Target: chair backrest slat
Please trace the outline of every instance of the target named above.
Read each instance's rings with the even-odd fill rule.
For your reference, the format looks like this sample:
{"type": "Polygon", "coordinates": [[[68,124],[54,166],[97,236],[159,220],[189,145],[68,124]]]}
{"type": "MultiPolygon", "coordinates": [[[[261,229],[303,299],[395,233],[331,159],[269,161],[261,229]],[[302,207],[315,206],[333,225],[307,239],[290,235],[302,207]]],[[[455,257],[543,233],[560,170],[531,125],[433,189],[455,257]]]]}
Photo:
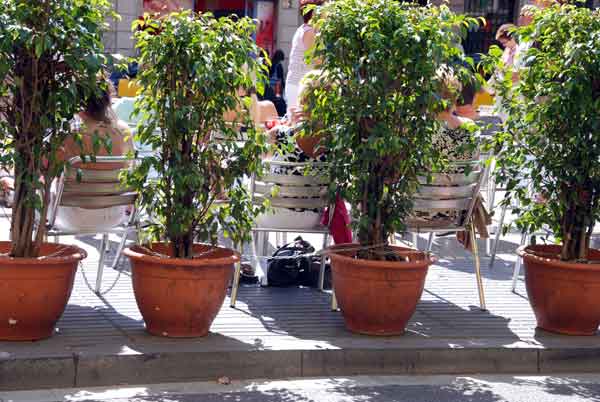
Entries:
{"type": "Polygon", "coordinates": [[[87,183],[119,183],[119,174],[121,169],[111,170],[99,170],[83,169],[72,167],[65,174],[65,179],[67,182],[72,181],[78,181],[78,177],[87,183]],[[83,175],[85,172],[85,179],[83,179],[83,175]]]}
{"type": "Polygon", "coordinates": [[[445,186],[423,185],[420,186],[418,191],[415,195],[416,198],[425,199],[453,199],[471,197],[476,183],[458,186],[445,186]]]}
{"type": "Polygon", "coordinates": [[[482,181],[485,177],[487,169],[483,155],[481,159],[475,160],[454,162],[449,164],[450,172],[459,167],[465,168],[468,173],[431,173],[432,181],[428,181],[426,176],[419,176],[419,189],[413,201],[414,216],[408,220],[408,226],[413,230],[423,229],[450,228],[462,227],[470,218],[476,198],[480,190],[482,181]]]}
{"type": "Polygon", "coordinates": [[[120,183],[109,183],[103,182],[99,183],[93,182],[81,182],[67,181],[62,194],[73,194],[85,196],[86,195],[92,196],[117,195],[123,193],[131,192],[133,190],[129,187],[125,186],[120,183]]]}
{"type": "Polygon", "coordinates": [[[270,201],[272,207],[278,208],[299,209],[320,209],[324,208],[328,206],[328,200],[325,198],[298,198],[274,197],[262,195],[255,195],[255,200],[260,201],[267,199],[270,201]]]}
{"type": "Polygon", "coordinates": [[[421,211],[425,210],[430,211],[463,211],[467,209],[472,197],[468,197],[466,198],[462,198],[445,200],[441,199],[415,199],[413,202],[413,206],[415,210],[421,211]]]}
{"type": "Polygon", "coordinates": [[[255,185],[255,192],[259,194],[271,195],[282,197],[320,197],[327,191],[327,186],[318,185],[316,186],[296,186],[282,185],[274,183],[266,183],[258,180],[255,185]]]}
{"type": "Polygon", "coordinates": [[[329,183],[327,175],[321,174],[317,174],[311,175],[311,169],[322,168],[327,165],[321,162],[315,163],[308,162],[302,163],[268,160],[263,162],[267,170],[272,171],[253,180],[253,196],[256,201],[261,202],[268,198],[272,207],[280,208],[303,209],[323,209],[329,205],[326,195],[329,183]],[[281,174],[271,173],[279,168],[293,168],[299,171],[306,171],[306,175],[281,174]]]}
{"type": "Polygon", "coordinates": [[[431,174],[432,178],[431,182],[428,181],[427,176],[418,176],[419,183],[422,185],[454,186],[461,186],[476,183],[478,180],[481,172],[480,168],[469,172],[468,174],[462,173],[435,173],[431,174]]]}
{"type": "Polygon", "coordinates": [[[125,157],[109,156],[97,156],[93,163],[97,165],[115,166],[123,163],[123,167],[99,170],[86,168],[85,165],[75,167],[82,162],[80,157],[72,158],[69,162],[69,167],[65,172],[62,190],[58,205],[60,206],[77,207],[87,209],[99,209],[131,204],[135,202],[136,194],[131,188],[121,183],[119,177],[122,170],[127,168],[132,161],[125,157]]]}
{"type": "Polygon", "coordinates": [[[67,207],[76,207],[86,209],[102,209],[119,206],[125,206],[132,205],[136,201],[137,194],[132,192],[115,195],[95,196],[87,195],[63,194],[61,199],[60,206],[67,207]]]}
{"type": "Polygon", "coordinates": [[[297,186],[319,186],[328,184],[328,178],[325,176],[299,175],[295,175],[273,174],[264,174],[260,179],[262,182],[282,185],[297,186]]]}

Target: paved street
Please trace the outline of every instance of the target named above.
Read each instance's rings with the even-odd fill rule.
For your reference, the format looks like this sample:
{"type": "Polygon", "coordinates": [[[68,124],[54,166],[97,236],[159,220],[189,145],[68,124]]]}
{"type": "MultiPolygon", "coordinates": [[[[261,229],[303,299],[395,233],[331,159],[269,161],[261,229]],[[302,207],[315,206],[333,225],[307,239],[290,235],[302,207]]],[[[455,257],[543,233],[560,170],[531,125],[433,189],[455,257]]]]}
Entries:
{"type": "Polygon", "coordinates": [[[394,376],[344,377],[301,379],[282,381],[245,381],[222,385],[216,382],[151,385],[124,387],[57,390],[0,393],[0,402],[57,402],[61,401],[84,402],[289,402],[480,402],[591,402],[600,401],[600,377],[577,375],[549,376],[506,376],[422,376],[412,377],[394,376]]]}

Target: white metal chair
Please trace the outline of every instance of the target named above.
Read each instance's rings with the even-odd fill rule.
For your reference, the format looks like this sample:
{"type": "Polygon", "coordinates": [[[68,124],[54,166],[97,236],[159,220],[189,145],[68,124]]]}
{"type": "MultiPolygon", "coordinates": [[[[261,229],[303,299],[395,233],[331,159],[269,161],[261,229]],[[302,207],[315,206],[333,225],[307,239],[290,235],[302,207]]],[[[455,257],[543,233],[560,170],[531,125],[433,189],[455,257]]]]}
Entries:
{"type": "Polygon", "coordinates": [[[468,232],[472,246],[477,286],[479,295],[480,309],[486,310],[485,298],[481,274],[480,259],[475,230],[473,223],[473,212],[483,182],[487,177],[487,168],[484,157],[476,160],[455,162],[450,163],[449,167],[460,167],[466,169],[465,173],[433,173],[433,182],[428,182],[425,176],[419,178],[420,186],[417,194],[413,202],[415,215],[407,221],[407,232],[418,233],[430,233],[427,250],[431,250],[435,234],[443,232],[468,232]],[[426,214],[432,216],[440,212],[445,213],[454,211],[459,220],[439,218],[426,219],[418,216],[426,214]]]}
{"type": "MultiPolygon", "coordinates": [[[[479,115],[477,121],[482,127],[481,137],[486,138],[493,138],[501,128],[502,122],[500,117],[496,114],[494,106],[482,106],[478,107],[479,115]]],[[[497,191],[503,191],[503,188],[498,187],[493,172],[495,168],[496,160],[494,154],[489,154],[486,159],[489,159],[489,168],[486,177],[483,182],[481,191],[486,195],[485,199],[491,213],[495,210],[495,196],[497,191]]],[[[492,251],[491,238],[487,238],[485,243],[486,247],[486,255],[491,255],[493,260],[495,251],[492,251]]],[[[493,226],[496,240],[502,224],[496,226],[490,225],[489,232],[492,233],[493,226]]],[[[497,243],[494,243],[494,247],[497,247],[497,243]]]]}
{"type": "MultiPolygon", "coordinates": [[[[272,208],[313,209],[322,210],[328,206],[331,218],[333,211],[329,204],[326,194],[329,183],[326,175],[311,175],[309,170],[326,167],[327,163],[299,163],[269,160],[264,160],[266,171],[272,172],[278,167],[306,169],[307,175],[294,175],[267,173],[260,177],[251,177],[250,184],[251,195],[253,202],[261,203],[268,199],[272,208]]],[[[252,231],[252,250],[255,265],[258,267],[259,251],[263,257],[267,252],[267,240],[269,232],[286,233],[310,233],[323,234],[323,249],[329,245],[329,228],[322,225],[308,229],[300,229],[277,227],[254,227],[252,231]],[[256,233],[259,241],[254,237],[256,233]]],[[[235,270],[231,295],[231,306],[235,307],[239,285],[241,267],[238,263],[235,270]]],[[[322,258],[318,281],[319,289],[323,291],[325,272],[325,259],[322,258]]],[[[262,285],[267,285],[267,270],[265,270],[262,280],[262,285]]]]}
{"type": "MultiPolygon", "coordinates": [[[[128,234],[139,230],[138,213],[134,206],[137,196],[135,192],[121,184],[119,175],[123,168],[117,168],[108,170],[86,169],[85,165],[77,167],[83,160],[79,157],[75,157],[69,160],[68,165],[58,181],[57,190],[48,217],[48,236],[53,236],[58,240],[59,236],[71,235],[102,234],[102,239],[95,289],[95,293],[100,293],[104,264],[105,255],[107,250],[109,234],[118,234],[122,236],[112,268],[114,269],[117,265],[128,234]],[[77,231],[66,231],[56,227],[56,216],[59,207],[75,207],[94,210],[109,208],[119,206],[133,206],[128,222],[123,225],[106,230],[99,231],[94,229],[77,231]]],[[[94,161],[95,164],[113,164],[117,163],[132,164],[131,160],[123,156],[97,156],[94,161]]]]}

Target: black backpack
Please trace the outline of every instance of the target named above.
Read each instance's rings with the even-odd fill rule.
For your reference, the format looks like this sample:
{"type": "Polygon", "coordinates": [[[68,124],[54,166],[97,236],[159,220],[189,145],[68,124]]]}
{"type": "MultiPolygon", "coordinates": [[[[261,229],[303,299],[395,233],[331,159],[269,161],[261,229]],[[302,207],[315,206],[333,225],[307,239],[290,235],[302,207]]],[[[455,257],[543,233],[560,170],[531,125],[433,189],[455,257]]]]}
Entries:
{"type": "MultiPolygon", "coordinates": [[[[299,286],[305,286],[316,287],[317,285],[320,266],[320,256],[314,255],[315,249],[312,245],[298,236],[294,241],[283,246],[278,249],[267,262],[268,266],[267,280],[270,286],[280,287],[299,286]]],[[[326,270],[326,288],[329,281],[326,270]]]]}

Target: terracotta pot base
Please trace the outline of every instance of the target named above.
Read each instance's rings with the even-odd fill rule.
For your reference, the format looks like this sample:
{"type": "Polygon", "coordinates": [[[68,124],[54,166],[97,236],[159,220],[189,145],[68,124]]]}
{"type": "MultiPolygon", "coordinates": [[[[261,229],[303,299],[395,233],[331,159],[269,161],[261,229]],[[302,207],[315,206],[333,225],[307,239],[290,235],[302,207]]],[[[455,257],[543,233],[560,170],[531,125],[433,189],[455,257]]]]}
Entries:
{"type": "Polygon", "coordinates": [[[356,251],[343,251],[344,248],[354,248],[359,246],[355,244],[344,244],[328,248],[331,259],[333,281],[336,297],[344,318],[347,329],[360,334],[384,336],[401,335],[405,332],[406,325],[413,314],[423,292],[425,280],[429,265],[433,262],[425,253],[413,249],[391,246],[397,254],[406,256],[411,260],[407,262],[387,261],[373,261],[354,258],[356,251]]]}
{"type": "Polygon", "coordinates": [[[170,248],[167,244],[153,244],[151,250],[165,256],[163,257],[152,254],[146,247],[135,246],[125,250],[124,254],[130,258],[132,269],[132,281],[137,304],[146,324],[146,331],[153,335],[168,337],[185,338],[206,336],[225,299],[227,287],[234,265],[240,258],[233,250],[200,244],[194,245],[194,254],[204,254],[205,257],[191,259],[169,258],[170,248]]]}
{"type": "MultiPolygon", "coordinates": [[[[519,250],[519,254],[523,256],[525,271],[525,281],[529,300],[537,320],[537,326],[543,330],[559,334],[588,336],[596,334],[600,323],[600,264],[586,264],[565,262],[558,259],[561,247],[557,245],[534,245],[519,250]],[[547,257],[556,254],[556,259],[547,257]]],[[[600,250],[590,250],[589,258],[593,260],[600,260],[600,250]]]]}
{"type": "MultiPolygon", "coordinates": [[[[0,257],[0,340],[7,341],[32,341],[48,338],[53,334],[56,323],[63,313],[71,293],[77,268],[80,260],[87,256],[85,251],[77,247],[51,243],[42,245],[41,258],[18,258],[0,257]]],[[[0,242],[0,253],[8,253],[10,249],[10,242],[0,242]]]]}

